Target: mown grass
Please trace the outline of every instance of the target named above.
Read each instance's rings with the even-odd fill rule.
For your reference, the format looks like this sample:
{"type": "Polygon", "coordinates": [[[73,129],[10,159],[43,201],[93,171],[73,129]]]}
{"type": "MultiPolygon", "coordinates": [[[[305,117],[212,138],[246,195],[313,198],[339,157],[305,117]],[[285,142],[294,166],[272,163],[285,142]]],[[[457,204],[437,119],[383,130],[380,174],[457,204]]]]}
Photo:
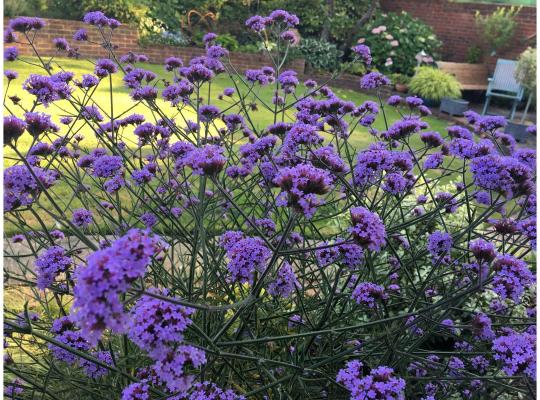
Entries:
{"type": "MultiPolygon", "coordinates": [[[[124,86],[121,73],[116,73],[111,80],[105,78],[94,92],[91,102],[99,107],[104,115],[113,115],[117,119],[133,113],[143,114],[148,121],[155,122],[157,118],[150,109],[141,104],[135,105],[129,94],[129,89],[124,86]]],[[[4,77],[4,84],[7,89],[7,95],[21,98],[20,107],[12,104],[11,99],[6,101],[5,114],[13,113],[19,116],[32,107],[34,98],[22,89],[23,83],[30,74],[46,74],[42,68],[21,61],[6,64],[6,68],[19,72],[19,77],[7,86],[7,81],[4,77]]],[[[215,78],[210,87],[204,86],[200,94],[206,101],[210,98],[210,102],[224,111],[230,106],[230,101],[217,99],[226,87],[234,87],[233,83],[228,75],[222,75],[215,78]]],[[[74,72],[76,80],[86,73],[92,73],[93,65],[89,60],[55,59],[53,73],[62,70],[74,72]]],[[[72,115],[77,112],[68,101],[59,101],[47,107],[39,106],[34,110],[45,112],[51,115],[53,120],[61,127],[60,136],[66,134],[67,128],[59,123],[61,116],[72,115]]],[[[66,182],[60,182],[51,189],[51,195],[65,205],[67,210],[84,206],[66,182]]],[[[356,151],[365,148],[376,139],[363,127],[357,127],[348,141],[356,151]]],[[[260,130],[274,122],[274,114],[260,105],[257,110],[250,114],[255,129],[260,130]]],[[[374,97],[350,90],[334,89],[335,93],[344,99],[359,104],[367,100],[378,101],[374,97]]],[[[99,142],[90,128],[81,124],[80,133],[86,137],[80,144],[86,149],[95,148],[99,142]]],[[[171,72],[166,72],[162,65],[142,64],[138,66],[152,71],[158,75],[158,79],[171,81],[173,76],[171,72]]],[[[24,155],[31,145],[33,139],[29,134],[25,134],[17,141],[17,150],[24,155]]],[[[28,228],[41,229],[39,220],[30,211],[21,214],[28,228]]],[[[4,168],[13,165],[19,159],[13,149],[4,147],[4,168]]],[[[256,96],[269,104],[273,91],[271,87],[256,88],[256,96]]],[[[447,123],[434,117],[429,117],[425,120],[430,124],[430,129],[442,132],[447,123]]],[[[401,117],[394,109],[388,106],[385,110],[387,121],[389,125],[401,117]]],[[[158,105],[169,117],[176,116],[176,110],[159,98],[158,105]]],[[[21,230],[14,222],[8,219],[5,224],[5,234],[10,235],[21,230]]],[[[55,217],[44,213],[41,217],[42,223],[48,227],[55,226],[55,217]]],[[[385,128],[384,118],[381,114],[374,124],[375,128],[381,130],[385,128]]],[[[195,119],[195,112],[190,109],[184,109],[186,119],[195,119]]],[[[43,197],[39,200],[44,208],[51,209],[49,201],[43,197]]],[[[135,143],[135,136],[128,131],[126,139],[127,143],[135,143]]],[[[125,204],[131,200],[129,195],[122,194],[120,200],[125,204]]],[[[22,58],[37,65],[40,61],[35,57],[22,58]]],[[[416,136],[410,141],[413,147],[421,144],[416,136]]],[[[107,231],[107,226],[99,226],[100,231],[107,231]]],[[[244,95],[248,90],[244,86],[241,91],[244,95]]],[[[160,81],[157,86],[164,87],[164,82],[160,81]]],[[[85,183],[94,184],[86,178],[85,183]]],[[[292,112],[286,119],[293,118],[292,112]]],[[[237,112],[233,108],[230,112],[237,112]]],[[[75,93],[80,97],[80,92],[75,93]]]]}

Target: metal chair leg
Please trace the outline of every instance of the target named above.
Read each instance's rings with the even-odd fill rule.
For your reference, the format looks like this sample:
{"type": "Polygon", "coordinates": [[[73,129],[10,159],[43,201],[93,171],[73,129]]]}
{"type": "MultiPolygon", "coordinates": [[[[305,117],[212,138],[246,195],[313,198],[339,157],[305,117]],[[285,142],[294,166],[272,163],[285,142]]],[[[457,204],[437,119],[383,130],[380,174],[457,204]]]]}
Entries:
{"type": "Polygon", "coordinates": [[[487,111],[491,98],[491,96],[487,96],[486,99],[484,107],[482,113],[482,115],[485,115],[487,111]]]}
{"type": "Polygon", "coordinates": [[[515,100],[513,102],[512,110],[511,108],[510,120],[511,122],[514,118],[515,114],[518,102],[519,101],[515,100]]]}

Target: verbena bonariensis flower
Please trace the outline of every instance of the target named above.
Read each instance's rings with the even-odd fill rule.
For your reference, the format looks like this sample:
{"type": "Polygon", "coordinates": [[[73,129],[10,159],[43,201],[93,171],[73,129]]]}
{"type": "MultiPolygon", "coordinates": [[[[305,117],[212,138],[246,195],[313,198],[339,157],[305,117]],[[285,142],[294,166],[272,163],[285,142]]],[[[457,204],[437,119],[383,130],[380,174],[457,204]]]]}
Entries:
{"type": "MultiPolygon", "coordinates": [[[[190,316],[194,313],[194,309],[171,303],[176,298],[170,297],[171,301],[154,298],[148,295],[146,295],[139,299],[131,311],[131,317],[129,322],[128,335],[132,341],[142,349],[149,353],[154,359],[159,359],[165,351],[175,343],[181,343],[184,338],[183,333],[192,322],[190,316]]],[[[157,292],[157,294],[167,297],[166,293],[161,293],[157,292]]]]}
{"type": "Polygon", "coordinates": [[[15,116],[5,116],[4,119],[4,123],[3,127],[4,129],[3,135],[4,133],[4,144],[10,143],[17,140],[24,132],[26,130],[27,126],[26,122],[23,121],[15,116]]]}
{"type": "Polygon", "coordinates": [[[510,299],[516,303],[520,303],[522,295],[527,287],[535,282],[535,277],[525,262],[512,256],[507,254],[504,254],[497,257],[493,263],[493,270],[496,272],[492,282],[493,291],[499,295],[503,299],[510,299]]]}
{"type": "Polygon", "coordinates": [[[362,77],[360,83],[360,87],[363,89],[374,89],[391,84],[390,79],[378,72],[369,72],[362,77]]]}
{"type": "Polygon", "coordinates": [[[35,201],[43,189],[47,189],[54,185],[59,177],[57,172],[52,170],[47,170],[37,167],[29,167],[22,165],[15,165],[4,169],[4,210],[10,211],[22,206],[29,206],[35,201]]]}
{"type": "Polygon", "coordinates": [[[490,318],[486,314],[482,313],[477,313],[473,318],[471,322],[471,330],[474,338],[480,340],[492,340],[495,335],[492,329],[492,322],[490,318]]]}
{"type": "Polygon", "coordinates": [[[363,207],[355,207],[350,209],[352,226],[349,230],[357,243],[364,248],[377,252],[381,250],[386,245],[386,229],[380,217],[376,214],[363,207]]]}
{"type": "Polygon", "coordinates": [[[364,364],[356,359],[347,363],[346,368],[340,370],[335,380],[344,385],[351,395],[351,400],[363,400],[367,399],[382,400],[405,400],[405,395],[404,393],[406,384],[404,379],[394,376],[394,369],[384,366],[380,366],[372,369],[369,374],[365,375],[363,371],[364,364]]]}
{"type": "Polygon", "coordinates": [[[223,168],[227,160],[223,154],[224,150],[222,147],[215,145],[207,145],[200,148],[194,148],[190,151],[180,160],[180,164],[176,165],[187,166],[192,169],[194,174],[199,175],[207,175],[212,176],[218,174],[223,168]]]}
{"type": "Polygon", "coordinates": [[[229,262],[227,266],[230,274],[231,281],[243,283],[252,282],[256,271],[262,273],[267,269],[267,263],[272,253],[266,246],[261,238],[253,237],[246,237],[245,239],[241,233],[227,232],[221,238],[223,247],[225,248],[229,262]]]}
{"type": "Polygon", "coordinates": [[[85,228],[92,224],[94,220],[93,217],[93,213],[89,210],[82,208],[78,209],[75,209],[72,214],[72,220],[71,220],[74,225],[81,228],[85,228]]]}
{"type": "Polygon", "coordinates": [[[173,393],[178,392],[186,392],[193,384],[195,379],[195,375],[189,375],[186,370],[189,365],[197,368],[207,363],[206,356],[204,351],[189,345],[181,345],[175,349],[171,349],[160,357],[153,366],[153,368],[160,381],[164,383],[168,390],[173,393]]]}
{"type": "Polygon", "coordinates": [[[296,288],[300,286],[296,276],[292,267],[289,263],[286,262],[279,268],[276,279],[271,282],[270,283],[267,288],[268,292],[273,296],[278,297],[288,298],[294,292],[296,288]]]}
{"type": "Polygon", "coordinates": [[[96,344],[104,329],[109,328],[116,332],[124,333],[129,320],[119,296],[127,291],[134,280],[143,276],[152,256],[157,254],[166,246],[159,237],[137,229],[133,229],[104,249],[96,251],[88,257],[86,265],[76,269],[75,274],[76,283],[74,289],[73,319],[81,328],[81,333],[90,343],[96,344]]]}
{"type": "Polygon", "coordinates": [[[47,108],[51,103],[63,99],[70,99],[73,88],[70,87],[64,76],[61,73],[50,76],[43,76],[35,74],[31,74],[27,80],[23,83],[23,89],[36,96],[36,100],[43,104],[47,108]]]}
{"type": "Polygon", "coordinates": [[[388,295],[385,291],[384,287],[371,282],[362,282],[355,288],[352,294],[352,298],[357,302],[355,303],[366,306],[370,308],[375,308],[377,304],[384,301],[388,299],[388,295]]]}
{"type": "Polygon", "coordinates": [[[67,272],[69,267],[73,264],[73,260],[66,254],[66,250],[60,246],[53,246],[49,248],[38,257],[35,262],[36,270],[38,276],[37,281],[37,287],[42,290],[50,286],[58,275],[63,272],[67,272]]]}
{"type": "Polygon", "coordinates": [[[433,233],[428,237],[427,248],[434,262],[441,260],[440,262],[448,262],[453,243],[452,236],[446,232],[437,231],[433,233]]]}
{"type": "Polygon", "coordinates": [[[307,218],[311,218],[314,214],[318,206],[324,202],[318,196],[326,194],[329,190],[333,180],[328,171],[319,169],[309,164],[300,164],[290,168],[286,167],[281,169],[273,181],[282,191],[278,198],[277,204],[280,206],[290,206],[297,211],[303,213],[307,218]]]}
{"type": "Polygon", "coordinates": [[[9,28],[14,31],[23,33],[27,32],[31,30],[39,30],[46,26],[45,20],[35,17],[18,17],[13,19],[9,23],[9,28]]]}
{"type": "Polygon", "coordinates": [[[516,332],[511,330],[494,339],[492,349],[494,353],[493,358],[501,362],[503,372],[509,376],[523,374],[536,381],[536,334],[525,332],[516,332]]]}

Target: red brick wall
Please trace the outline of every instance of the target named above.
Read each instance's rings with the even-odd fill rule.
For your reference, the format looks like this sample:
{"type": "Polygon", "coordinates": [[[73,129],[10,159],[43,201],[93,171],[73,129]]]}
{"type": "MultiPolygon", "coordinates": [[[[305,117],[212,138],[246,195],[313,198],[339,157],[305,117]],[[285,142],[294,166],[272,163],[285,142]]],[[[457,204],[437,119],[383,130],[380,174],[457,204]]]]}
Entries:
{"type": "MultiPolygon", "coordinates": [[[[36,36],[35,45],[41,55],[54,55],[56,51],[53,44],[53,38],[63,37],[67,39],[72,47],[78,47],[80,52],[83,57],[95,58],[107,56],[108,52],[98,44],[102,42],[100,33],[95,27],[76,21],[52,19],[46,19],[47,26],[39,31],[36,36]],[[90,36],[88,42],[77,42],[72,39],[73,34],[80,28],[85,28],[90,36]]],[[[161,45],[155,45],[144,47],[138,46],[138,33],[136,28],[128,25],[123,25],[114,31],[113,44],[119,47],[115,51],[119,56],[131,51],[138,54],[146,54],[152,63],[162,63],[168,56],[176,56],[181,58],[186,62],[193,57],[204,54],[204,50],[199,48],[177,47],[161,45]]],[[[270,63],[269,59],[262,54],[258,54],[231,52],[230,57],[233,66],[240,71],[259,68],[270,63]]],[[[292,61],[288,67],[300,73],[304,72],[304,60],[297,59],[292,61]]],[[[29,45],[17,44],[21,55],[34,55],[33,51],[29,45]]],[[[6,27],[10,19],[4,18],[4,24],[6,27]]],[[[23,38],[18,38],[22,43],[27,41],[23,38]]],[[[13,46],[9,44],[4,46],[13,46]]]]}
{"type": "MultiPolygon", "coordinates": [[[[403,10],[420,19],[432,27],[434,31],[443,42],[442,59],[446,61],[466,62],[468,48],[480,42],[479,32],[476,27],[474,16],[477,9],[484,15],[491,14],[498,6],[494,4],[458,3],[447,0],[381,0],[381,6],[384,11],[400,12],[403,10]]],[[[528,46],[527,38],[536,33],[536,7],[523,7],[517,17],[518,26],[514,39],[506,49],[497,54],[495,58],[505,58],[516,59],[523,50],[528,46]]],[[[488,59],[488,63],[493,63],[495,59],[488,59]]]]}

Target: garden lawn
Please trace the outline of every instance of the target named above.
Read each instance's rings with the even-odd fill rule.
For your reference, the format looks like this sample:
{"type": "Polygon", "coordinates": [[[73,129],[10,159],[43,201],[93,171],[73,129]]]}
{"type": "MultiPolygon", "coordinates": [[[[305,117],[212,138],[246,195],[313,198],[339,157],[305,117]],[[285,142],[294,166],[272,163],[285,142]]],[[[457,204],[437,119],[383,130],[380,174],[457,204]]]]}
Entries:
{"type": "MultiPolygon", "coordinates": [[[[149,109],[141,104],[136,105],[129,95],[130,89],[126,88],[122,81],[123,73],[119,72],[113,75],[112,82],[107,78],[101,81],[92,97],[91,103],[99,107],[104,115],[112,115],[116,118],[121,118],[133,113],[143,114],[147,121],[155,122],[156,118],[149,109]],[[111,102],[110,85],[112,85],[113,96],[111,102]]],[[[5,68],[18,71],[19,77],[7,86],[7,81],[4,77],[4,88],[7,88],[7,96],[15,95],[22,99],[20,105],[27,110],[32,107],[34,98],[22,89],[23,83],[30,74],[46,74],[43,69],[20,60],[15,62],[6,63],[5,68]]],[[[230,99],[218,100],[218,96],[227,87],[234,87],[232,79],[223,73],[213,81],[210,88],[206,85],[200,94],[206,101],[210,90],[211,103],[225,111],[230,105],[230,99]]],[[[53,61],[53,73],[61,71],[59,64],[63,70],[74,72],[77,80],[84,74],[93,72],[93,65],[90,61],[61,58],[53,61]]],[[[40,106],[35,109],[52,115],[52,119],[61,127],[60,135],[66,134],[67,128],[59,122],[62,116],[72,115],[77,112],[68,101],[60,101],[52,104],[47,108],[40,106]]],[[[74,198],[71,188],[63,181],[53,187],[54,196],[64,199],[67,210],[83,206],[74,198]]],[[[358,127],[348,140],[356,150],[364,149],[376,139],[363,127],[358,127]]],[[[259,131],[275,121],[272,113],[259,104],[257,112],[250,113],[254,127],[259,131]]],[[[337,95],[358,105],[367,100],[377,101],[375,97],[349,90],[333,89],[337,95]]],[[[158,75],[160,89],[164,86],[163,80],[172,81],[173,74],[165,71],[163,65],[149,64],[144,63],[136,66],[153,71],[158,75]]],[[[80,131],[86,138],[80,143],[83,149],[91,149],[97,146],[98,141],[89,127],[83,126],[80,131]]],[[[272,100],[273,86],[256,87],[255,94],[269,104],[272,100]]],[[[12,148],[4,147],[4,168],[13,165],[18,158],[12,148]]],[[[25,154],[32,142],[32,137],[26,133],[17,142],[17,150],[25,154]]],[[[442,133],[447,125],[445,121],[430,117],[426,119],[431,129],[442,133]]],[[[5,103],[9,111],[4,108],[4,114],[13,113],[21,118],[24,112],[22,108],[14,105],[8,98],[5,103]]],[[[391,107],[384,107],[389,125],[400,118],[399,114],[391,107]]],[[[175,116],[176,110],[169,104],[158,98],[158,105],[171,117],[175,116]]],[[[24,217],[29,227],[38,228],[39,224],[34,215],[26,212],[24,217]]],[[[8,236],[18,231],[10,221],[5,220],[5,232],[8,236]]],[[[386,127],[381,113],[374,124],[375,129],[382,130],[386,127]]],[[[45,225],[54,224],[54,217],[43,215],[45,225]]],[[[27,61],[38,65],[39,60],[35,57],[22,57],[27,61]]],[[[193,110],[185,110],[189,118],[195,120],[196,116],[193,110]]],[[[421,144],[417,135],[410,141],[413,146],[421,144]]],[[[128,144],[136,142],[134,134],[127,140],[128,144]]],[[[295,110],[292,109],[285,119],[291,119],[295,110]]],[[[241,92],[246,93],[248,89],[240,83],[241,92]]],[[[73,95],[81,97],[81,92],[77,89],[73,95]]],[[[47,199],[41,199],[42,204],[46,205],[47,199]]],[[[179,124],[181,119],[177,114],[176,119],[179,124]]],[[[237,109],[230,109],[230,113],[237,112],[237,109]]],[[[100,230],[107,229],[101,226],[100,230]]]]}

